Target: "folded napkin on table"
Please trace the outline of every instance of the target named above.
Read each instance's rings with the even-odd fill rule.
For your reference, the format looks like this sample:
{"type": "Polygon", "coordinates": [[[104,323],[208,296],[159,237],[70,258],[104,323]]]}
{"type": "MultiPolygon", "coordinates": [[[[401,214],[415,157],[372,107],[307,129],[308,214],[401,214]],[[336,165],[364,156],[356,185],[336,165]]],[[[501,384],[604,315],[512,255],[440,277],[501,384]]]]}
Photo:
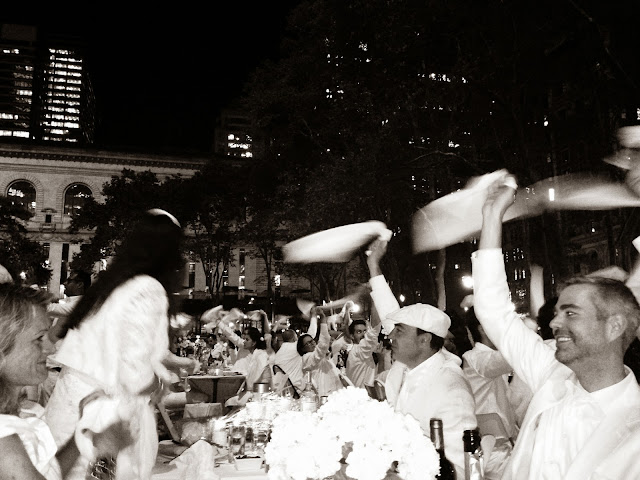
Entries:
{"type": "Polygon", "coordinates": [[[178,468],[180,480],[216,480],[220,477],[214,472],[215,464],[215,458],[218,453],[218,449],[204,440],[199,440],[186,450],[179,456],[169,463],[174,465],[178,468]]]}

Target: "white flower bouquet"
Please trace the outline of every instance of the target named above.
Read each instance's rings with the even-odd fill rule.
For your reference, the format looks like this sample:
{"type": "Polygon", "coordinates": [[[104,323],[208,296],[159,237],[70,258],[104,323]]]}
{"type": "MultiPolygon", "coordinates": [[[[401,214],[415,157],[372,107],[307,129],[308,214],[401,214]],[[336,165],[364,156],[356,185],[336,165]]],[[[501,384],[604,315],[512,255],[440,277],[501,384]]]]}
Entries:
{"type": "Polygon", "coordinates": [[[388,476],[405,480],[417,480],[434,479],[439,472],[439,457],[431,441],[424,435],[418,421],[411,416],[395,412],[389,404],[371,399],[363,388],[348,387],[333,392],[325,404],[314,413],[291,411],[278,416],[273,422],[271,440],[265,450],[265,459],[269,467],[268,475],[271,480],[297,480],[320,479],[340,475],[357,480],[381,480],[388,476]]]}

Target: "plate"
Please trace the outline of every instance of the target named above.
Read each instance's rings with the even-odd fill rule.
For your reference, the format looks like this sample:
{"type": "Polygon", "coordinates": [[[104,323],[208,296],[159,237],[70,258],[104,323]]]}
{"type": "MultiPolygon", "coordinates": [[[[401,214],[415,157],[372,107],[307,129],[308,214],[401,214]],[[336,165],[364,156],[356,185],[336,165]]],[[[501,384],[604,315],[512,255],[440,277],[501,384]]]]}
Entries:
{"type": "Polygon", "coordinates": [[[369,244],[377,238],[391,239],[392,233],[382,221],[368,221],[360,223],[345,225],[318,232],[290,242],[283,247],[284,261],[288,263],[345,263],[352,259],[356,252],[361,248],[369,244]]]}

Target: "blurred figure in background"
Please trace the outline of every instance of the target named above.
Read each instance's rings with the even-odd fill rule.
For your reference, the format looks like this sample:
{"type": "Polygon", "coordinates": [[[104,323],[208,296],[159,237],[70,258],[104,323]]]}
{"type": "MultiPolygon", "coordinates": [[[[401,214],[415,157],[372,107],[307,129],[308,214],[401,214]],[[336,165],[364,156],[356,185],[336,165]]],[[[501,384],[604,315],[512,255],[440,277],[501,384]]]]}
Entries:
{"type": "Polygon", "coordinates": [[[155,460],[158,440],[152,396],[157,397],[164,393],[163,382],[169,383],[172,379],[163,363],[169,352],[169,319],[177,313],[174,294],[180,289],[184,262],[181,255],[182,229],[174,216],[162,210],[155,209],[145,213],[118,250],[110,265],[87,291],[70,314],[59,335],[65,339],[54,359],[63,367],[46,409],[45,416],[58,446],[65,444],[77,431],[78,446],[83,456],[75,465],[68,478],[83,480],[96,456],[95,447],[91,441],[92,433],[104,430],[113,422],[124,421],[129,424],[133,443],[118,454],[116,479],[149,480],[155,460]]]}

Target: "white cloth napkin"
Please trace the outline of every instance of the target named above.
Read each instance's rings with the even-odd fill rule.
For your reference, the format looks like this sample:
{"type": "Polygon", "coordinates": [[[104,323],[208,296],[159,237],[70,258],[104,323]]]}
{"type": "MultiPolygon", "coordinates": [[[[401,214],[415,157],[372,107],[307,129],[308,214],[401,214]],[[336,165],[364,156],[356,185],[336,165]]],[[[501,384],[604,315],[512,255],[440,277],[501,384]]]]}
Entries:
{"type": "Polygon", "coordinates": [[[215,464],[215,458],[218,453],[218,449],[204,440],[199,440],[186,450],[179,456],[169,463],[174,465],[178,468],[180,480],[216,480],[220,478],[218,474],[214,472],[215,464]]]}

